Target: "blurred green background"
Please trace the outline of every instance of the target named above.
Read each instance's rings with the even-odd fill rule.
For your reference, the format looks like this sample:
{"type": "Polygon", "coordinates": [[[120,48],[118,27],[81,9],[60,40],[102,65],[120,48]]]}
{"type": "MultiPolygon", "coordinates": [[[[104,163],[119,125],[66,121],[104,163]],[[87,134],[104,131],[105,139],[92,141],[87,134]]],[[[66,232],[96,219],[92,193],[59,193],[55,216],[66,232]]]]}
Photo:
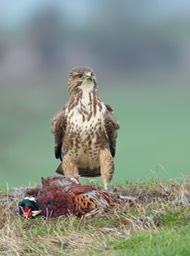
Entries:
{"type": "Polygon", "coordinates": [[[43,0],[22,0],[14,2],[0,1],[0,174],[0,184],[9,184],[10,186],[27,185],[31,182],[40,182],[40,176],[52,176],[59,163],[54,157],[53,146],[53,137],[50,130],[51,119],[61,106],[65,104],[68,98],[67,85],[68,72],[72,67],[80,65],[88,65],[96,71],[101,99],[112,106],[121,126],[119,133],[115,160],[116,166],[113,183],[122,183],[128,180],[141,180],[153,176],[164,178],[170,178],[188,176],[190,172],[190,24],[190,2],[184,0],[180,1],[147,0],[141,1],[136,0],[130,1],[121,0],[117,1],[106,0],[102,1],[72,0],[57,0],[53,1],[43,0]]]}

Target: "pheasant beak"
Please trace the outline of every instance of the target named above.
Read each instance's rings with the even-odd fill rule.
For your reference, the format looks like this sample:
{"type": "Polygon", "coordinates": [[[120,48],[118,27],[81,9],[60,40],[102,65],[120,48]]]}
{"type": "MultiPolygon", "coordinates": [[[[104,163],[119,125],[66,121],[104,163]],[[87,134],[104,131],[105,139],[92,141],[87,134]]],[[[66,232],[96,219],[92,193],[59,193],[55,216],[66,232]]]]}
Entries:
{"type": "Polygon", "coordinates": [[[41,210],[37,210],[35,211],[31,211],[32,213],[33,218],[34,217],[40,214],[41,212],[41,210]]]}

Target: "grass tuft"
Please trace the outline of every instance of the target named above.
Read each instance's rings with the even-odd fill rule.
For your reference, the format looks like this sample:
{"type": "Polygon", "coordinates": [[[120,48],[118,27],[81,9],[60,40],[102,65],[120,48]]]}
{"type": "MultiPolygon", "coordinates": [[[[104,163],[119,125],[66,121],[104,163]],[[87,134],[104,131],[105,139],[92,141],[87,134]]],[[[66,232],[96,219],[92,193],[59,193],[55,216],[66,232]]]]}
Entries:
{"type": "Polygon", "coordinates": [[[70,216],[66,218],[61,217],[57,219],[44,219],[38,216],[34,219],[26,220],[18,216],[17,211],[18,198],[13,203],[5,207],[3,201],[0,196],[0,255],[85,255],[138,255],[145,256],[149,255],[153,256],[158,255],[190,255],[190,210],[190,185],[189,181],[179,182],[175,180],[166,181],[156,180],[150,180],[148,181],[139,183],[131,182],[121,186],[113,186],[114,191],[121,192],[121,196],[127,196],[132,199],[119,204],[107,212],[103,212],[101,215],[85,217],[80,219],[75,216],[70,216]]]}

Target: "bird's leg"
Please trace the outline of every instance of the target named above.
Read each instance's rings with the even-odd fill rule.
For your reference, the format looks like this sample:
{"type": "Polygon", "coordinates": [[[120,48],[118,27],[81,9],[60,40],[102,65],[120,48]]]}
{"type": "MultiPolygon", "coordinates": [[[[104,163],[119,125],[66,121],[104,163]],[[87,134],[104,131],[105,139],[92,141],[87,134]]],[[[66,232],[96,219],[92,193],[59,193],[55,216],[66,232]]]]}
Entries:
{"type": "Polygon", "coordinates": [[[62,168],[64,171],[65,176],[69,176],[72,177],[77,178],[79,177],[78,173],[78,169],[76,165],[72,162],[71,156],[68,154],[66,155],[65,155],[63,160],[62,163],[62,168]]]}
{"type": "Polygon", "coordinates": [[[107,148],[103,148],[105,149],[102,149],[101,148],[99,157],[100,161],[100,168],[101,176],[103,180],[104,184],[104,188],[107,190],[108,189],[108,185],[110,182],[112,178],[114,170],[114,164],[112,156],[110,152],[107,148]]]}

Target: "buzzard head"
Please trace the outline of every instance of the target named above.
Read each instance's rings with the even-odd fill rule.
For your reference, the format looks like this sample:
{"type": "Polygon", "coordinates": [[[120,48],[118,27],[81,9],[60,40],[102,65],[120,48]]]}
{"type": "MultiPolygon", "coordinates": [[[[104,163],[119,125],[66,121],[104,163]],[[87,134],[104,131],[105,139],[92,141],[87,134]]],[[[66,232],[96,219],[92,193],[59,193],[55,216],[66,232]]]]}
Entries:
{"type": "Polygon", "coordinates": [[[97,87],[97,83],[94,71],[89,67],[83,66],[85,67],[76,67],[71,70],[69,74],[68,85],[70,93],[80,91],[90,91],[97,87]]]}

